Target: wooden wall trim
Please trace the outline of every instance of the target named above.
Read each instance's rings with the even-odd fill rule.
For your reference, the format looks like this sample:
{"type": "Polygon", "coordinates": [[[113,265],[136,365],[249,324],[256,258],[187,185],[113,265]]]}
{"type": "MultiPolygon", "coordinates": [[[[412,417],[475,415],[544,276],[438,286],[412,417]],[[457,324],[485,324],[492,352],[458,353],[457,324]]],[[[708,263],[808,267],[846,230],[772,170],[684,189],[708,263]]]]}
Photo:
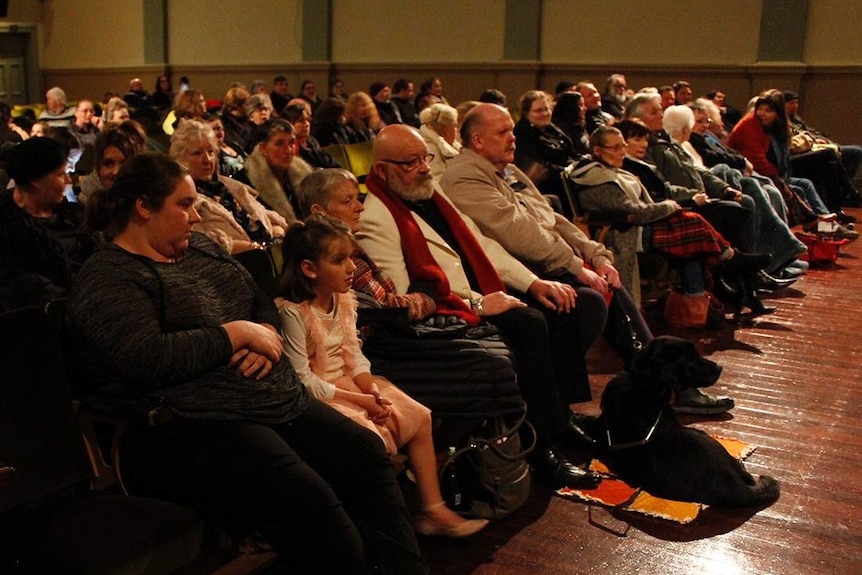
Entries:
{"type": "Polygon", "coordinates": [[[438,76],[444,81],[444,93],[452,103],[475,98],[485,89],[495,86],[508,95],[510,106],[514,106],[521,94],[535,87],[551,91],[560,79],[580,80],[591,79],[601,89],[606,78],[612,73],[624,73],[632,89],[672,83],[681,79],[689,80],[698,94],[720,88],[726,92],[730,104],[743,110],[750,97],[767,88],[789,89],[801,93],[805,119],[842,143],[862,143],[862,127],[846,118],[847,110],[862,109],[862,65],[816,65],[780,62],[765,62],[739,66],[725,65],[681,66],[628,64],[606,65],[527,61],[502,62],[432,63],[387,63],[383,64],[320,62],[305,62],[252,66],[213,66],[209,65],[165,67],[158,65],[106,68],[43,69],[44,86],[60,85],[65,89],[70,99],[99,98],[107,91],[125,91],[130,77],[141,77],[150,91],[157,74],[168,68],[175,82],[179,75],[189,75],[193,87],[202,90],[208,98],[221,99],[232,81],[252,82],[255,78],[270,81],[276,74],[287,74],[292,94],[306,78],[315,81],[320,96],[326,96],[329,78],[340,77],[349,91],[364,90],[374,81],[394,82],[399,76],[411,79],[417,87],[425,78],[438,76]],[[835,107],[833,95],[839,91],[846,105],[835,107]]]}

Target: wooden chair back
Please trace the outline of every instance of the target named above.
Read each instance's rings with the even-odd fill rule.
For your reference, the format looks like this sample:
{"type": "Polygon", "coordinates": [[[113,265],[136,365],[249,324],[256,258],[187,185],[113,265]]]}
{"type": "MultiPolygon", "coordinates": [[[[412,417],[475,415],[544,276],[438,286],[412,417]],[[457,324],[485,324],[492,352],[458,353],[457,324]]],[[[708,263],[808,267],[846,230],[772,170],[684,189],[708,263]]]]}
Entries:
{"type": "Polygon", "coordinates": [[[0,380],[0,460],[4,480],[0,485],[0,512],[20,504],[32,502],[77,485],[88,489],[93,472],[80,428],[75,416],[64,356],[56,327],[41,308],[22,308],[0,314],[0,363],[3,367],[3,376],[0,380]]]}
{"type": "Polygon", "coordinates": [[[268,250],[262,249],[254,249],[234,254],[234,258],[249,272],[259,287],[270,297],[275,297],[278,293],[278,280],[280,273],[276,268],[268,250]]]}

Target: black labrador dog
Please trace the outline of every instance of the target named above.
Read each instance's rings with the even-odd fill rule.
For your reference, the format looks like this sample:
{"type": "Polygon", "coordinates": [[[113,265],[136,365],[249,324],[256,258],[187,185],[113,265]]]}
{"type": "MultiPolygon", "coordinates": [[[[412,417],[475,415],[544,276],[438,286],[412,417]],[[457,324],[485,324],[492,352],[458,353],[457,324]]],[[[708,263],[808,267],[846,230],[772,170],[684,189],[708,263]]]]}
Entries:
{"type": "Polygon", "coordinates": [[[763,475],[756,479],[714,439],[702,431],[682,426],[677,419],[671,405],[673,393],[688,387],[708,387],[716,382],[721,372],[721,366],[701,356],[691,342],[670,336],[656,338],[636,355],[628,371],[623,372],[608,383],[601,399],[602,415],[587,426],[601,447],[601,457],[613,473],[631,485],[640,486],[653,495],[674,500],[704,503],[712,506],[731,507],[759,506],[777,500],[780,490],[779,481],[763,475]]]}

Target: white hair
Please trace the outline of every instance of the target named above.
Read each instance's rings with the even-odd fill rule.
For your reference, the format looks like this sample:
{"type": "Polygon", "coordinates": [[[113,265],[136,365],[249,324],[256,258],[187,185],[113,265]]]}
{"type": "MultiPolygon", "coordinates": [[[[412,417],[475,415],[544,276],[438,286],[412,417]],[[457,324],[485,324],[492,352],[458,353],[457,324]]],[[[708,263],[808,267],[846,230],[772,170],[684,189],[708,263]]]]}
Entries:
{"type": "Polygon", "coordinates": [[[64,106],[67,105],[67,97],[64,91],[59,87],[53,87],[46,91],[46,98],[50,97],[57,100],[61,102],[64,106]]]}
{"type": "Polygon", "coordinates": [[[693,111],[687,106],[681,105],[669,106],[664,112],[663,121],[663,128],[672,136],[682,134],[686,127],[690,130],[694,125],[695,121],[693,111]]]}
{"type": "Polygon", "coordinates": [[[625,117],[629,119],[640,118],[642,119],[643,115],[643,110],[646,104],[655,101],[660,107],[661,103],[661,95],[657,92],[644,92],[643,91],[635,94],[627,106],[626,109],[625,117]]]}
{"type": "Polygon", "coordinates": [[[436,103],[431,106],[424,109],[420,112],[420,122],[424,125],[431,125],[432,127],[439,128],[457,125],[458,114],[456,109],[448,105],[440,103],[436,103]]]}

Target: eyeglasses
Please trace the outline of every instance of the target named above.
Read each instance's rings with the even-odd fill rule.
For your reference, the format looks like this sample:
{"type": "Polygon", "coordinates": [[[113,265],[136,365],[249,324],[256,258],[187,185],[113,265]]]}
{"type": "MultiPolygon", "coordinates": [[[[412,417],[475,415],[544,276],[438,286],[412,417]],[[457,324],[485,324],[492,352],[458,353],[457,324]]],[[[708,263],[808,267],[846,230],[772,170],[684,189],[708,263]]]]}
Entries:
{"type": "Polygon", "coordinates": [[[410,160],[401,160],[383,159],[382,161],[400,166],[407,172],[413,171],[419,168],[424,163],[430,165],[436,155],[429,153],[422,156],[415,157],[410,160]]]}
{"type": "Polygon", "coordinates": [[[625,149],[628,147],[628,143],[621,143],[611,146],[599,146],[600,148],[618,151],[625,149]]]}

